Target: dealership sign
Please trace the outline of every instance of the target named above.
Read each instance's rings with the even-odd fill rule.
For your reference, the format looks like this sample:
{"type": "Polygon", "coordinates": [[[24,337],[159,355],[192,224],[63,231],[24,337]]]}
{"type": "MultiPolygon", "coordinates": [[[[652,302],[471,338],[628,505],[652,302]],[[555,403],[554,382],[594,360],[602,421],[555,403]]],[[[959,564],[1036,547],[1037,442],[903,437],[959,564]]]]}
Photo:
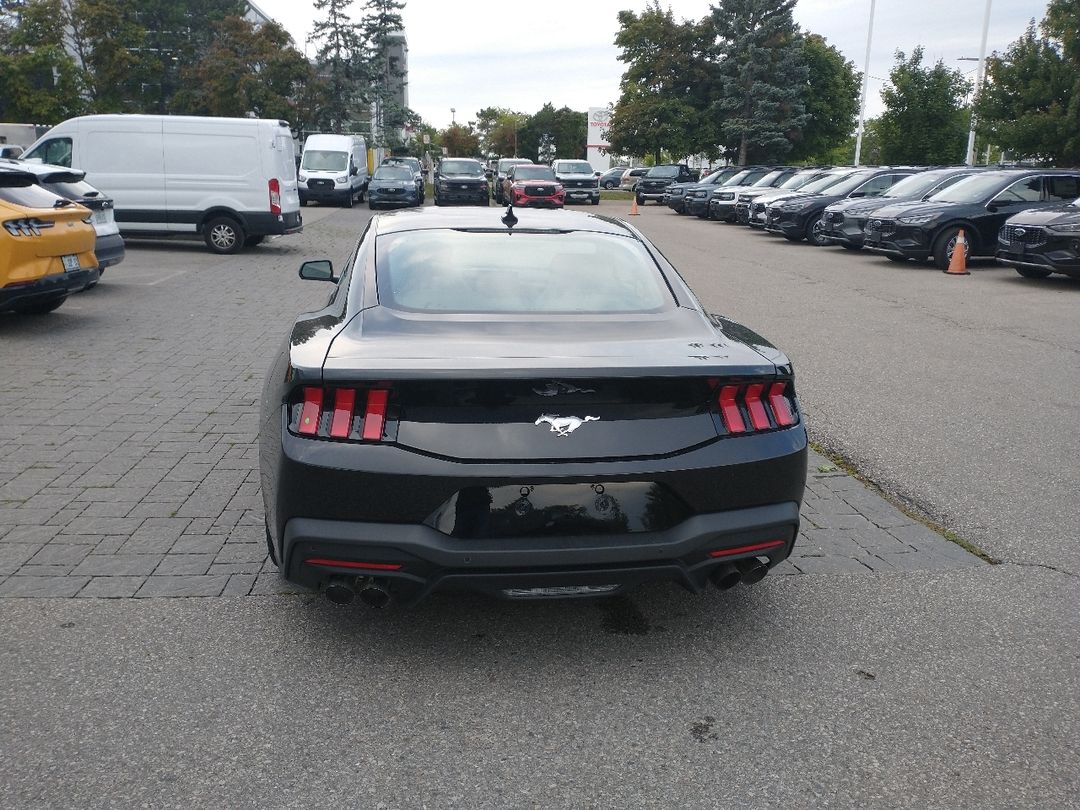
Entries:
{"type": "Polygon", "coordinates": [[[610,125],[611,107],[593,107],[588,109],[588,122],[587,145],[589,149],[599,149],[609,147],[608,132],[610,125]]]}

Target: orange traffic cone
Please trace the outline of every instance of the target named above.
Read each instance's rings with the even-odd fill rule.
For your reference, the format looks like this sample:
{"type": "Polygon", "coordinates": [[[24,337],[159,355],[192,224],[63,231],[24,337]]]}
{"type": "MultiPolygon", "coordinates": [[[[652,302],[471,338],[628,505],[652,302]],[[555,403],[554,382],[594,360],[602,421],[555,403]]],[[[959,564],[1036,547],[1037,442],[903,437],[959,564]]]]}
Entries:
{"type": "Polygon", "coordinates": [[[946,274],[959,275],[969,275],[970,273],[966,266],[966,241],[963,229],[959,229],[946,274]]]}
{"type": "Polygon", "coordinates": [[[639,215],[638,204],[637,205],[636,194],[632,198],[630,210],[629,215],[634,216],[639,215]]]}

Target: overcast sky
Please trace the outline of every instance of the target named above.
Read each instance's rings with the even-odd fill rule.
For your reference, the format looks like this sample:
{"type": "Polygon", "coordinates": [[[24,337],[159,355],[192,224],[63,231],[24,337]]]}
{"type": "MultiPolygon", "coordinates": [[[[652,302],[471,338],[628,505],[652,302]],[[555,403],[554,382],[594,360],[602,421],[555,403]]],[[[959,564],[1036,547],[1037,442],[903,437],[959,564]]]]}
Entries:
{"type": "MultiPolygon", "coordinates": [[[[617,101],[623,67],[613,41],[618,28],[616,16],[619,9],[644,10],[646,0],[546,0],[529,4],[500,0],[408,0],[403,14],[409,49],[409,105],[429,123],[441,129],[451,122],[451,107],[458,122],[470,121],[483,106],[500,106],[531,114],[547,102],[580,110],[617,101]]],[[[985,1],[979,0],[877,0],[866,114],[871,117],[881,111],[880,89],[892,65],[894,52],[922,45],[930,62],[938,59],[975,77],[976,62],[958,62],[957,57],[978,57],[985,1]]],[[[799,0],[794,16],[802,28],[822,35],[861,70],[864,62],[870,0],[799,0]]],[[[1002,50],[1021,35],[1029,19],[1042,20],[1047,0],[993,0],[987,51],[1002,50]]],[[[313,12],[310,0],[256,0],[258,6],[285,26],[302,50],[312,27],[313,12]]],[[[669,0],[676,17],[699,19],[709,12],[708,0],[669,0]]]]}

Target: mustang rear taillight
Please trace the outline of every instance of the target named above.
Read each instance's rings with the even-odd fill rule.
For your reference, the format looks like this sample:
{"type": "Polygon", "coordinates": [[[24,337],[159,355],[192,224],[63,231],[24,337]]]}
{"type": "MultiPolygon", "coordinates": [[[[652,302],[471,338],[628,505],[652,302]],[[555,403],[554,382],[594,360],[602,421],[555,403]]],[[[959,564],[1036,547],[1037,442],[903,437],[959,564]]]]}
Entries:
{"type": "Polygon", "coordinates": [[[326,388],[309,386],[300,389],[299,395],[290,406],[289,430],[303,436],[358,441],[383,441],[385,432],[390,391],[384,388],[359,389],[349,388],[326,388]]]}
{"type": "Polygon", "coordinates": [[[791,426],[797,422],[796,412],[793,404],[791,386],[788,381],[721,385],[717,395],[717,408],[727,434],[735,435],[772,430],[791,426]]]}

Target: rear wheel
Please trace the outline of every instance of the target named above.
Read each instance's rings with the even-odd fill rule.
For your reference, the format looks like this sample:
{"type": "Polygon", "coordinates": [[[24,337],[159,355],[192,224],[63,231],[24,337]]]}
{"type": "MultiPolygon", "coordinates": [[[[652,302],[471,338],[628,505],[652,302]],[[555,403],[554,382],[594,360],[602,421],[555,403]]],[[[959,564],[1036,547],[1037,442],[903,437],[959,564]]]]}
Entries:
{"type": "Polygon", "coordinates": [[[40,300],[19,304],[12,305],[12,309],[17,313],[21,314],[38,315],[50,313],[60,307],[67,300],[67,294],[65,294],[42,301],[40,300]]]}
{"type": "Polygon", "coordinates": [[[642,206],[644,206],[645,202],[645,201],[644,197],[640,194],[636,194],[636,199],[637,205],[642,206]]]}
{"type": "Polygon", "coordinates": [[[234,254],[242,248],[246,237],[243,229],[237,221],[228,217],[218,217],[209,221],[204,228],[204,239],[211,251],[220,254],[234,254]]]}
{"type": "Polygon", "coordinates": [[[1033,279],[1040,279],[1045,278],[1051,275],[1052,271],[1040,268],[1027,266],[1014,266],[1014,268],[1022,277],[1033,279]]]}
{"type": "MultiPolygon", "coordinates": [[[[943,271],[948,269],[960,229],[959,227],[951,227],[942,232],[934,244],[933,257],[935,266],[943,271]]],[[[970,259],[976,243],[971,229],[964,229],[965,235],[965,258],[970,259]]]]}

